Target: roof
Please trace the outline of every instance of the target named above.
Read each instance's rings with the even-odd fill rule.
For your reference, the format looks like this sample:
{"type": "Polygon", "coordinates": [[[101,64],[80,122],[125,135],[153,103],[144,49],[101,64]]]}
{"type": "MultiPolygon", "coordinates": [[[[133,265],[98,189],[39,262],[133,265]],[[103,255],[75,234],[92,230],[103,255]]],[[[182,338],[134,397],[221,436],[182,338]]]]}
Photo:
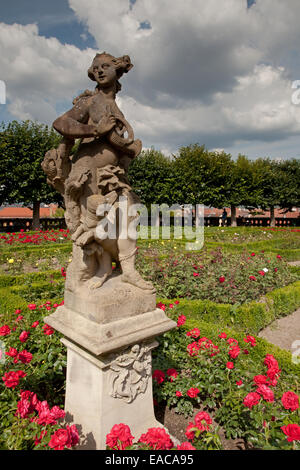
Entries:
{"type": "MultiPolygon", "coordinates": [[[[33,214],[32,210],[26,207],[4,207],[0,209],[0,218],[32,218],[33,214]]],[[[57,209],[57,205],[52,204],[48,206],[50,207],[41,207],[40,210],[40,217],[43,218],[53,217],[54,214],[56,209],[57,209]]]]}

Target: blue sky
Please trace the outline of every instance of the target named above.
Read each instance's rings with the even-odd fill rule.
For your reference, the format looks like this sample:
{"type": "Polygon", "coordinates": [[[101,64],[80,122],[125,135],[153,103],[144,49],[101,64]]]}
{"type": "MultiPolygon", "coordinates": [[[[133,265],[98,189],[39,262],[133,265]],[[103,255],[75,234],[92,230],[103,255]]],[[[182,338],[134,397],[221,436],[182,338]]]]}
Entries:
{"type": "Polygon", "coordinates": [[[275,158],[300,157],[300,107],[291,102],[293,81],[300,79],[299,26],[300,4],[298,0],[222,0],[222,7],[219,0],[168,0],[109,0],[16,0],[9,2],[0,0],[1,13],[0,24],[0,79],[5,81],[7,89],[7,105],[0,105],[0,120],[33,119],[51,125],[56,116],[69,109],[73,98],[84,89],[94,87],[88,79],[86,71],[95,53],[105,50],[116,55],[129,54],[134,64],[132,71],[122,79],[122,90],[118,97],[119,105],[146,149],[152,146],[169,154],[176,152],[180,146],[195,143],[203,144],[212,149],[223,149],[236,157],[241,152],[251,157],[268,156],[275,158]]]}

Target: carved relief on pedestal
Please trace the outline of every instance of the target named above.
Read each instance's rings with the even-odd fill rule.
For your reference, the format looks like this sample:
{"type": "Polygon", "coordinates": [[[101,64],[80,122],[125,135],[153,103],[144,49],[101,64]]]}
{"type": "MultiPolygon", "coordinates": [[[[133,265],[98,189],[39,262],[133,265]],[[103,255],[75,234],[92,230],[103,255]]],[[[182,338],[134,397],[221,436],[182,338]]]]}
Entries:
{"type": "Polygon", "coordinates": [[[111,391],[110,395],[113,397],[122,399],[128,403],[130,403],[141,393],[145,393],[148,383],[149,377],[151,377],[151,349],[149,344],[137,344],[128,348],[120,354],[120,353],[111,355],[109,359],[113,361],[110,364],[110,375],[111,391]]]}

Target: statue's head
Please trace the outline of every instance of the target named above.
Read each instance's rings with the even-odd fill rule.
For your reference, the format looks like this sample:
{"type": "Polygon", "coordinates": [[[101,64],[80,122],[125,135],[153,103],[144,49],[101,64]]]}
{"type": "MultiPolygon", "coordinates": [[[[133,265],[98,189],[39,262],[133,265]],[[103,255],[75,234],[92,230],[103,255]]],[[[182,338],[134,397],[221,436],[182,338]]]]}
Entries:
{"type": "Polygon", "coordinates": [[[117,58],[105,52],[96,55],[88,71],[88,75],[90,79],[97,82],[100,87],[103,81],[104,85],[106,81],[104,75],[111,80],[115,79],[117,86],[117,91],[121,90],[121,86],[118,80],[122,77],[123,74],[128,72],[133,66],[131,62],[130,57],[127,55],[117,58]]]}

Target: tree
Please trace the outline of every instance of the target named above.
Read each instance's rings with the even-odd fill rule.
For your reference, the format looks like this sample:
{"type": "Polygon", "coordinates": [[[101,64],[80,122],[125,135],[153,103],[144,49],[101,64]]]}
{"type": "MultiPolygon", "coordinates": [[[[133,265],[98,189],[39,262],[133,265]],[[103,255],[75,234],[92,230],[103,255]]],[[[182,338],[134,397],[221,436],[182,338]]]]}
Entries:
{"type": "Polygon", "coordinates": [[[46,181],[46,176],[40,166],[45,154],[49,149],[58,147],[61,138],[56,132],[45,125],[27,120],[20,123],[14,120],[6,125],[3,122],[0,127],[0,204],[7,203],[22,203],[27,206],[32,207],[33,213],[33,229],[39,228],[39,212],[41,202],[45,203],[54,202],[62,203],[61,195],[50,186],[46,181]]]}
{"type": "Polygon", "coordinates": [[[231,207],[231,226],[237,226],[236,215],[236,207],[243,206],[250,208],[257,207],[259,195],[259,188],[257,185],[257,181],[254,177],[253,166],[253,161],[249,160],[246,156],[239,154],[239,155],[236,161],[232,161],[232,165],[230,171],[230,175],[228,175],[229,180],[227,184],[230,185],[228,203],[231,207]]]}
{"type": "Polygon", "coordinates": [[[172,164],[170,159],[161,152],[157,150],[151,149],[143,152],[131,162],[128,173],[128,177],[133,190],[140,198],[142,202],[149,208],[151,204],[161,204],[165,203],[171,206],[173,197],[172,186],[172,164]]]}
{"type": "Polygon", "coordinates": [[[284,185],[282,184],[280,168],[280,162],[266,158],[258,158],[253,163],[253,175],[255,187],[257,188],[257,206],[264,210],[270,209],[270,226],[275,227],[275,206],[280,205],[281,195],[284,190],[284,185]]]}
{"type": "Polygon", "coordinates": [[[191,205],[201,204],[221,208],[225,206],[230,196],[230,189],[229,178],[232,162],[231,155],[224,152],[211,152],[204,148],[206,147],[196,144],[185,147],[181,147],[178,154],[173,163],[173,171],[174,177],[172,189],[177,196],[177,202],[180,204],[193,204],[191,205]]]}

